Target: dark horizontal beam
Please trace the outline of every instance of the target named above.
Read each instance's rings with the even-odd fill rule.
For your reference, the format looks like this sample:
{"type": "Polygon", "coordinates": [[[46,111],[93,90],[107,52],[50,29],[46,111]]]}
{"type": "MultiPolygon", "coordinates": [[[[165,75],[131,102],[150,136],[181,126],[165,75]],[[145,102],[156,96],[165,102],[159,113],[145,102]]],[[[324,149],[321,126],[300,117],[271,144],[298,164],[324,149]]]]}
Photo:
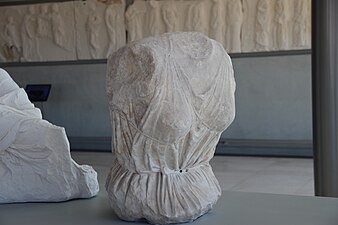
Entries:
{"type": "MultiPolygon", "coordinates": [[[[285,157],[312,157],[312,144],[311,140],[271,140],[227,139],[221,139],[217,146],[215,155],[229,155],[262,156],[285,157]]],[[[111,151],[111,137],[68,137],[71,144],[71,149],[74,151],[111,151]]]]}
{"type": "Polygon", "coordinates": [[[258,57],[268,57],[279,56],[283,56],[302,55],[310,55],[311,53],[311,49],[303,49],[299,50],[290,50],[276,51],[258,52],[237,53],[230,53],[231,58],[241,58],[258,57]]]}
{"type": "MultiPolygon", "coordinates": [[[[16,67],[37,66],[45,66],[66,65],[72,65],[93,64],[103,64],[107,63],[107,59],[90,59],[88,60],[78,60],[62,61],[58,61],[36,62],[6,62],[0,63],[0,67],[16,67]]],[[[262,52],[240,53],[231,53],[229,54],[231,58],[240,58],[261,57],[286,56],[299,55],[310,55],[312,50],[308,49],[306,50],[294,50],[284,51],[262,52]]]]}
{"type": "Polygon", "coordinates": [[[246,156],[283,157],[304,157],[308,158],[313,156],[312,141],[310,140],[260,140],[238,139],[221,139],[217,146],[215,155],[246,156]]]}
{"type": "Polygon", "coordinates": [[[0,67],[18,67],[37,66],[46,66],[65,65],[74,65],[93,64],[105,64],[107,63],[107,59],[90,59],[88,60],[79,60],[61,61],[55,61],[37,62],[10,62],[0,63],[0,67]]]}
{"type": "MultiPolygon", "coordinates": [[[[19,5],[36,4],[47,3],[60,2],[75,1],[73,0],[3,0],[1,1],[0,2],[0,7],[3,6],[10,6],[19,5]]],[[[77,1],[81,1],[79,0],[74,0],[77,1]]]]}

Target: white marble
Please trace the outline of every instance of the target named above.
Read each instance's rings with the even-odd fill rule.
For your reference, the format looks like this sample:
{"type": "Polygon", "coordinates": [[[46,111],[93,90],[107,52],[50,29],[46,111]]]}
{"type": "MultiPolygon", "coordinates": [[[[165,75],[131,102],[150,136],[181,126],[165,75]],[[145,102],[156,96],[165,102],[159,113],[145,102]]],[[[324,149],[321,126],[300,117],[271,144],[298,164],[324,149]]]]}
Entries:
{"type": "Polygon", "coordinates": [[[116,0],[115,2],[112,2],[106,6],[105,13],[105,22],[107,29],[109,40],[108,48],[107,50],[106,57],[107,57],[119,48],[125,45],[126,43],[126,35],[125,28],[124,11],[125,5],[124,1],[120,0],[116,0]]]}
{"type": "Polygon", "coordinates": [[[63,3],[51,3],[16,6],[0,7],[0,26],[4,31],[2,36],[4,36],[0,43],[1,46],[0,53],[4,57],[0,57],[2,62],[48,61],[63,60],[76,60],[75,43],[74,21],[73,6],[73,2],[65,2],[63,3]]]}
{"type": "Polygon", "coordinates": [[[41,59],[41,57],[39,47],[39,43],[37,35],[37,24],[36,7],[33,5],[28,6],[28,7],[26,15],[24,16],[21,31],[22,49],[21,56],[22,54],[20,62],[21,61],[37,61],[41,59]]]}
{"type": "Polygon", "coordinates": [[[125,45],[127,40],[126,31],[128,32],[128,42],[168,32],[187,31],[195,31],[200,32],[222,43],[227,51],[233,53],[263,51],[273,51],[311,48],[311,0],[305,0],[169,0],[137,0],[125,10],[125,0],[88,0],[80,1],[49,3],[16,6],[0,7],[0,61],[5,62],[34,61],[49,61],[91,59],[104,59],[119,48],[125,45]]]}
{"type": "Polygon", "coordinates": [[[292,30],[293,28],[293,35],[292,37],[294,48],[307,48],[312,45],[311,44],[311,18],[311,5],[311,0],[305,0],[301,1],[295,1],[294,4],[294,10],[293,14],[294,16],[293,25],[292,30]]]}
{"type": "Polygon", "coordinates": [[[0,69],[0,176],[0,203],[27,202],[51,202],[64,201],[76,198],[89,198],[94,196],[98,193],[99,189],[97,178],[97,174],[92,167],[85,165],[80,166],[70,157],[69,143],[64,128],[56,126],[43,119],[40,110],[33,105],[29,100],[24,90],[16,85],[6,71],[0,69]]]}
{"type": "Polygon", "coordinates": [[[311,1],[307,0],[244,0],[243,5],[244,19],[242,29],[242,52],[263,51],[287,50],[298,49],[307,49],[311,48],[311,1]]]}
{"type": "Polygon", "coordinates": [[[200,33],[194,32],[179,32],[165,34],[130,43],[112,55],[109,59],[107,71],[107,92],[110,108],[113,132],[112,142],[113,146],[114,161],[109,175],[106,184],[111,206],[122,220],[135,221],[145,218],[148,222],[162,224],[192,221],[209,211],[217,201],[221,193],[220,186],[213,173],[209,162],[212,157],[221,134],[233,121],[235,114],[235,83],[231,61],[221,44],[200,33]]]}
{"type": "Polygon", "coordinates": [[[205,0],[193,0],[153,1],[139,0],[134,2],[128,9],[126,13],[127,21],[127,30],[129,34],[128,42],[167,32],[184,31],[195,31],[203,33],[216,40],[222,43],[226,50],[232,53],[262,51],[291,50],[294,49],[307,49],[311,47],[311,2],[308,0],[205,0]]]}
{"type": "Polygon", "coordinates": [[[223,13],[225,9],[224,4],[222,4],[222,0],[212,0],[212,3],[210,15],[210,24],[209,37],[213,39],[222,43],[224,43],[226,32],[226,27],[224,22],[222,21],[225,21],[225,17],[224,13],[223,13]]]}
{"type": "Polygon", "coordinates": [[[126,40],[125,34],[124,15],[124,11],[125,5],[124,0],[108,1],[104,3],[94,0],[89,0],[85,1],[74,1],[75,7],[76,39],[76,48],[78,59],[103,59],[125,44],[126,40]]]}
{"type": "Polygon", "coordinates": [[[149,2],[148,0],[148,11],[147,16],[148,14],[147,21],[149,26],[148,28],[150,37],[152,35],[158,35],[162,33],[163,33],[163,31],[160,26],[161,20],[160,4],[158,1],[154,0],[150,0],[149,2]]]}
{"type": "Polygon", "coordinates": [[[78,1],[36,4],[17,6],[0,7],[0,28],[3,32],[0,35],[0,62],[55,61],[87,59],[103,59],[126,43],[125,26],[124,18],[125,4],[124,0],[105,1],[104,3],[94,0],[89,0],[85,1],[78,1]]]}
{"type": "Polygon", "coordinates": [[[281,50],[285,50],[289,49],[289,30],[288,30],[290,22],[290,12],[291,10],[289,9],[290,5],[289,4],[289,0],[277,0],[275,4],[275,18],[276,28],[275,26],[276,34],[276,48],[281,50]]]}
{"type": "Polygon", "coordinates": [[[229,0],[227,3],[226,9],[227,9],[226,13],[227,17],[226,16],[226,21],[228,25],[228,26],[226,41],[227,39],[226,48],[229,52],[241,52],[241,32],[243,21],[243,12],[242,5],[241,1],[235,0],[229,0]]]}
{"type": "Polygon", "coordinates": [[[0,58],[0,62],[51,61],[87,59],[104,59],[119,48],[126,44],[126,29],[128,33],[128,42],[168,32],[185,31],[198,31],[222,43],[227,51],[233,53],[261,51],[272,51],[298,49],[307,49],[311,47],[311,0],[305,0],[172,0],[168,1],[146,0],[137,0],[125,10],[125,0],[87,0],[81,1],[36,4],[19,6],[0,7],[0,58]]]}
{"type": "Polygon", "coordinates": [[[20,25],[21,21],[19,19],[22,15],[22,10],[20,9],[9,7],[0,7],[0,31],[1,29],[0,36],[0,61],[5,62],[12,62],[19,61],[22,54],[22,48],[20,32],[20,25]]]}
{"type": "MultiPolygon", "coordinates": [[[[309,158],[286,158],[256,157],[232,156],[222,156],[216,155],[210,161],[213,171],[223,191],[241,191],[244,185],[241,184],[245,182],[247,192],[254,192],[280,194],[310,196],[314,196],[313,165],[313,160],[309,158]],[[273,173],[278,179],[274,179],[275,185],[266,186],[265,184],[269,182],[270,177],[273,173]],[[305,185],[300,182],[297,183],[297,180],[309,180],[305,185]],[[255,182],[258,178],[262,181],[259,183],[255,182]],[[288,185],[290,181],[294,185],[288,185]]],[[[113,160],[113,154],[106,152],[72,152],[72,157],[78,162],[93,165],[98,174],[101,190],[104,187],[106,175],[108,174],[113,160]]]]}
{"type": "Polygon", "coordinates": [[[133,5],[129,6],[128,9],[125,14],[126,24],[126,28],[128,32],[128,40],[130,41],[134,41],[139,39],[143,37],[144,35],[145,29],[143,26],[142,21],[144,21],[146,16],[146,5],[139,1],[135,1],[133,5]]]}

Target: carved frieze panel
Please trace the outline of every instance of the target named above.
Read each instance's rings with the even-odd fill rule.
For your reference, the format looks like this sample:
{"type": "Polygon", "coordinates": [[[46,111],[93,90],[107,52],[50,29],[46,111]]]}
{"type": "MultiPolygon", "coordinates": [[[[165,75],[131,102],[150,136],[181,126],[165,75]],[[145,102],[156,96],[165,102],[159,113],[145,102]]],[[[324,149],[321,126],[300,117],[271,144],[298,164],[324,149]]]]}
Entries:
{"type": "Polygon", "coordinates": [[[76,60],[75,43],[75,27],[73,11],[73,2],[65,2],[63,3],[50,3],[29,5],[5,7],[0,7],[0,26],[2,30],[1,34],[0,43],[1,47],[0,52],[1,61],[9,62],[42,61],[69,60],[76,60]]]}
{"type": "Polygon", "coordinates": [[[17,6],[0,7],[0,28],[2,31],[0,34],[0,62],[48,61],[73,60],[84,59],[103,59],[120,47],[126,43],[124,19],[125,5],[124,0],[99,1],[93,0],[86,1],[76,1],[52,3],[36,4],[17,6]]]}
{"type": "Polygon", "coordinates": [[[137,0],[125,10],[125,0],[88,0],[86,1],[76,1],[0,7],[0,62],[50,61],[92,59],[103,59],[124,45],[128,38],[128,42],[168,32],[189,31],[198,31],[222,43],[226,50],[231,53],[269,51],[273,51],[311,48],[311,0],[160,0],[137,0]]]}
{"type": "Polygon", "coordinates": [[[89,0],[87,1],[79,1],[75,2],[75,6],[76,38],[76,47],[78,59],[103,59],[108,57],[112,53],[120,47],[122,47],[126,43],[124,19],[124,14],[125,6],[123,0],[101,2],[94,0],[89,0]]]}
{"type": "Polygon", "coordinates": [[[311,47],[311,0],[244,0],[243,2],[244,20],[242,30],[242,52],[265,51],[287,50],[294,49],[306,49],[311,47]]]}
{"type": "Polygon", "coordinates": [[[129,35],[128,42],[146,37],[167,32],[184,31],[199,31],[222,43],[227,51],[232,53],[245,52],[286,50],[297,49],[305,49],[310,48],[311,44],[311,0],[164,0],[160,1],[150,0],[137,0],[127,9],[126,16],[127,30],[129,35]]]}

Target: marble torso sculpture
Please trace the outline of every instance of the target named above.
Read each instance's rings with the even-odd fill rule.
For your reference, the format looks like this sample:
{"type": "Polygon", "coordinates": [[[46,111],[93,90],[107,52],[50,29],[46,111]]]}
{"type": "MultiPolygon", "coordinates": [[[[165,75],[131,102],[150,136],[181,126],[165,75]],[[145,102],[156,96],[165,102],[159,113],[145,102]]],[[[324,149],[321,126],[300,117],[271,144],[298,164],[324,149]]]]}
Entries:
{"type": "Polygon", "coordinates": [[[85,165],[81,166],[71,159],[69,149],[69,143],[66,136],[64,128],[53,125],[47,121],[42,119],[41,112],[29,101],[25,91],[16,84],[11,78],[6,71],[0,69],[0,203],[27,202],[48,202],[63,201],[75,198],[88,198],[97,194],[99,189],[97,179],[97,174],[92,167],[85,165]]]}
{"type": "Polygon", "coordinates": [[[221,195],[221,189],[212,171],[209,161],[213,156],[216,146],[221,134],[233,121],[235,113],[234,97],[235,85],[231,61],[221,44],[208,38],[200,33],[170,33],[133,42],[117,51],[109,59],[107,75],[107,89],[113,129],[113,150],[115,161],[106,182],[106,186],[112,207],[119,217],[124,220],[131,221],[145,219],[149,222],[162,224],[192,221],[210,210],[221,195]]]}

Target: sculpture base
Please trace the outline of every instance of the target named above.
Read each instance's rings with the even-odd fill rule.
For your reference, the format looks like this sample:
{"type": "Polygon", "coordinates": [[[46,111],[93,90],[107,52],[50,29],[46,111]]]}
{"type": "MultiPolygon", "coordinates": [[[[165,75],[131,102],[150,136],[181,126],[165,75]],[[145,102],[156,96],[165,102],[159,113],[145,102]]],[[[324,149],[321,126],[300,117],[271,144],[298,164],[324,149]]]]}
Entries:
{"type": "Polygon", "coordinates": [[[113,166],[107,179],[106,187],[110,200],[110,204],[116,213],[122,220],[133,221],[147,220],[150,224],[162,224],[188,222],[192,221],[203,215],[210,210],[217,201],[221,194],[221,190],[209,164],[200,166],[183,171],[166,174],[159,172],[153,172],[135,173],[127,170],[122,167],[117,160],[113,164],[113,166]]]}

